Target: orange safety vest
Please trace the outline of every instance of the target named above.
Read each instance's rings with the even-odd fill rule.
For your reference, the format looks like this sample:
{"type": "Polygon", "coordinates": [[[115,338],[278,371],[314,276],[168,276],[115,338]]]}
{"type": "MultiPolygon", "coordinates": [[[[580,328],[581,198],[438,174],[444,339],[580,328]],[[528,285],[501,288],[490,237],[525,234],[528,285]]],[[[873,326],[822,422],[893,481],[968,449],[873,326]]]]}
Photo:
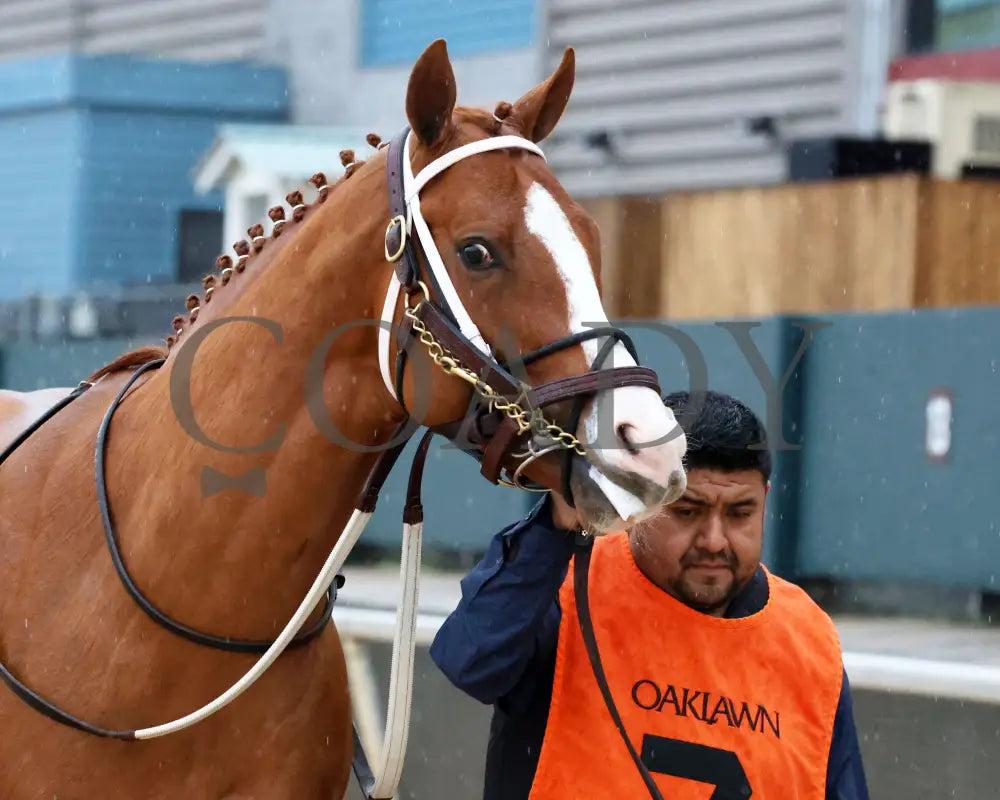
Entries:
{"type": "MultiPolygon", "coordinates": [[[[827,762],[842,680],[842,654],[834,623],[801,589],[767,572],[769,595],[766,607],[752,616],[735,619],[717,618],[689,608],[650,582],[634,563],[626,534],[618,533],[595,540],[589,579],[589,600],[595,633],[609,688],[631,741],[666,800],[709,800],[714,797],[760,800],[824,800],[827,762]]],[[[641,800],[649,795],[601,696],[581,635],[575,606],[572,565],[560,592],[562,615],[549,717],[529,800],[641,800]]]]}

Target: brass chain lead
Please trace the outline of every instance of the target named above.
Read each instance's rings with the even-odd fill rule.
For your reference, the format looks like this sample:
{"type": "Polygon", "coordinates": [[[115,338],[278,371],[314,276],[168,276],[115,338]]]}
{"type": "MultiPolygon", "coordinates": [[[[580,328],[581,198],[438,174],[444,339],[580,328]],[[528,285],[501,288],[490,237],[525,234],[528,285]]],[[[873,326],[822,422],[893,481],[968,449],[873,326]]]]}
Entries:
{"type": "Polygon", "coordinates": [[[539,412],[530,416],[518,402],[506,400],[476,374],[462,365],[457,359],[438,342],[418,317],[416,312],[419,307],[411,308],[407,302],[404,308],[404,314],[409,320],[420,341],[426,348],[430,359],[447,374],[454,375],[472,386],[474,391],[490,403],[490,407],[499,411],[517,423],[519,435],[533,429],[550,437],[561,447],[573,450],[580,455],[586,455],[582,445],[576,437],[555,424],[547,421],[539,412]]]}

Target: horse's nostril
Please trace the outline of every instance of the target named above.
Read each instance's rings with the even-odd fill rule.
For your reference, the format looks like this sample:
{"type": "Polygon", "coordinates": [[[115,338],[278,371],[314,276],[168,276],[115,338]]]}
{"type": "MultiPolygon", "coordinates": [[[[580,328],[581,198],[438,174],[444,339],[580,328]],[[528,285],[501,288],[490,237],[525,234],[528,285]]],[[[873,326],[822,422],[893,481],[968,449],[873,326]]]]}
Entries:
{"type": "Polygon", "coordinates": [[[638,455],[638,449],[633,443],[630,436],[633,426],[627,423],[620,423],[616,428],[616,434],[619,440],[624,446],[628,453],[632,455],[638,455]]]}

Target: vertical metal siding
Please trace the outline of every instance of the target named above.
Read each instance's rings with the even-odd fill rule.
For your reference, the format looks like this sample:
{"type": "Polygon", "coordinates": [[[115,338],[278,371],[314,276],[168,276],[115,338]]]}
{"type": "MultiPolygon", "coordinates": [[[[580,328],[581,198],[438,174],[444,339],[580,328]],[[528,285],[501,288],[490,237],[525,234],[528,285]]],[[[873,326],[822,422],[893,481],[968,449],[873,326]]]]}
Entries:
{"type": "MultiPolygon", "coordinates": [[[[123,111],[95,110],[88,113],[83,176],[83,212],[87,221],[83,234],[77,281],[82,286],[98,284],[111,285],[174,281],[177,262],[177,226],[181,208],[221,210],[222,198],[218,192],[205,196],[195,195],[190,176],[195,163],[212,141],[217,118],[123,111]]],[[[208,272],[213,264],[205,264],[208,272]]]]}
{"type": "Polygon", "coordinates": [[[281,70],[236,64],[203,66],[156,60],[137,60],[120,56],[85,57],[66,55],[0,65],[0,216],[4,219],[4,236],[0,238],[0,299],[37,291],[58,294],[103,283],[115,285],[173,281],[176,273],[178,213],[183,209],[221,209],[221,192],[202,197],[193,191],[192,170],[213,139],[217,124],[224,120],[282,120],[288,118],[285,80],[281,70]]]}
{"type": "Polygon", "coordinates": [[[843,132],[850,99],[848,79],[852,69],[849,44],[854,34],[848,0],[672,0],[668,3],[648,0],[548,0],[549,68],[554,68],[567,45],[576,48],[578,77],[570,105],[547,148],[553,164],[571,191],[584,195],[639,193],[773,182],[784,178],[784,158],[780,145],[747,131],[748,119],[774,115],[785,137],[812,136],[843,132]],[[588,145],[587,139],[606,132],[612,151],[588,145]]]}
{"type": "Polygon", "coordinates": [[[508,49],[530,46],[534,40],[536,0],[394,0],[360,0],[361,35],[361,58],[363,67],[410,62],[435,38],[446,38],[451,55],[473,55],[492,50],[508,49]]]}
{"type": "Polygon", "coordinates": [[[66,283],[78,232],[78,183],[79,133],[82,124],[80,112],[72,109],[60,109],[17,116],[0,116],[0,174],[4,188],[0,195],[0,217],[3,221],[3,234],[0,238],[0,298],[20,297],[28,293],[62,288],[66,283]]]}

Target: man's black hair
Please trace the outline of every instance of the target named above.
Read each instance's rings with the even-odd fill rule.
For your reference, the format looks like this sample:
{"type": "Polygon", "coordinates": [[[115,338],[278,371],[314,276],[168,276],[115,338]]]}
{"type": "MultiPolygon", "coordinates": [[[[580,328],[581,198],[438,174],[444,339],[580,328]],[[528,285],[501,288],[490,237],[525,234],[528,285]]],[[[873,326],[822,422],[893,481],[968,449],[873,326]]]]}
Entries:
{"type": "Polygon", "coordinates": [[[758,470],[766,483],[770,479],[772,464],[765,427],[757,415],[743,403],[730,395],[711,391],[696,392],[675,392],[663,398],[666,406],[672,409],[678,422],[686,434],[688,447],[685,459],[687,469],[705,468],[727,471],[758,470]]]}

